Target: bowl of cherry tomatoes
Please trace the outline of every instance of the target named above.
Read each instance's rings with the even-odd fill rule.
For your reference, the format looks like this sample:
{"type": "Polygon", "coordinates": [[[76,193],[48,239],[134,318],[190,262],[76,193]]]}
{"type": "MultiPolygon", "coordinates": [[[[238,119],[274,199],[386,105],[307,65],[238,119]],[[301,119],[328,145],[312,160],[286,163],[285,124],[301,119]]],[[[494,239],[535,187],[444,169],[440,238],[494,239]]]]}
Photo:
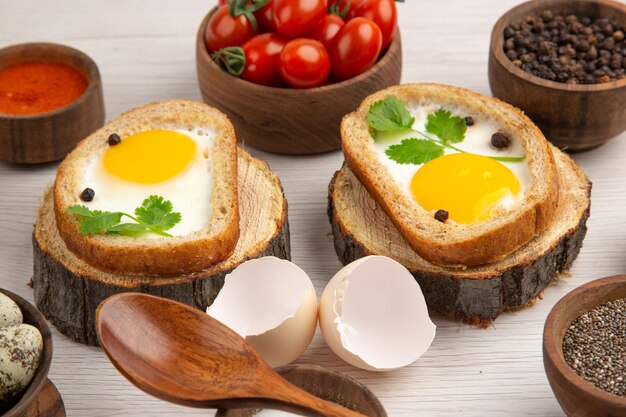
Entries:
{"type": "Polygon", "coordinates": [[[340,123],[343,116],[357,108],[364,98],[374,92],[401,82],[402,52],[400,34],[397,28],[397,9],[394,0],[222,0],[204,19],[197,32],[196,53],[197,75],[203,101],[227,113],[234,125],[240,142],[265,151],[284,154],[315,154],[341,149],[340,123]]]}

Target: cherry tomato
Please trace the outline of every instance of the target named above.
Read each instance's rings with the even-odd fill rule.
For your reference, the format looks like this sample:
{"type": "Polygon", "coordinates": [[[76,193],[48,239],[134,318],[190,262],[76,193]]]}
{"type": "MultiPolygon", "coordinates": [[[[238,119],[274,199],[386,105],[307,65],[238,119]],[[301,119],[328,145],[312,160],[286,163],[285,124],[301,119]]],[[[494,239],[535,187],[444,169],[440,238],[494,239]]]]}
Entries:
{"type": "Polygon", "coordinates": [[[254,15],[257,21],[258,29],[258,33],[271,32],[275,31],[273,20],[273,1],[269,0],[267,4],[261,8],[261,9],[254,13],[254,15]]]}
{"type": "Polygon", "coordinates": [[[227,4],[226,1],[227,0],[218,0],[218,6],[222,6],[227,4]]]}
{"type": "Polygon", "coordinates": [[[267,33],[253,37],[244,44],[242,48],[245,54],[246,60],[246,64],[243,72],[241,78],[254,83],[269,86],[279,86],[284,85],[284,81],[279,70],[280,54],[289,40],[275,33],[267,33]]]}
{"type": "Polygon", "coordinates": [[[273,20],[276,31],[285,36],[292,37],[297,37],[306,35],[310,33],[314,30],[318,23],[326,14],[327,4],[327,0],[273,0],[273,20]]]}
{"type": "Polygon", "coordinates": [[[283,77],[292,87],[299,88],[310,88],[322,85],[328,77],[330,72],[330,62],[328,54],[322,43],[308,38],[300,38],[289,41],[280,54],[280,71],[283,77]]]}
{"type": "Polygon", "coordinates": [[[392,40],[397,28],[397,12],[395,0],[357,0],[350,8],[348,15],[351,17],[363,17],[371,20],[379,26],[383,36],[382,51],[388,47],[392,40]]]}
{"type": "Polygon", "coordinates": [[[332,72],[335,77],[340,80],[351,78],[367,70],[375,64],[380,53],[382,42],[382,34],[380,29],[375,23],[368,19],[357,17],[350,20],[343,26],[332,40],[328,50],[332,64],[332,72]]]}
{"type": "Polygon", "coordinates": [[[319,22],[316,28],[309,36],[311,38],[319,41],[323,43],[325,47],[328,47],[329,43],[334,37],[338,32],[343,25],[344,25],[344,21],[339,16],[332,14],[328,14],[319,22]]]}
{"type": "Polygon", "coordinates": [[[240,46],[254,35],[252,26],[244,14],[235,18],[229,15],[229,6],[220,6],[208,22],[205,34],[205,41],[208,52],[213,53],[227,46],[240,46]]]}

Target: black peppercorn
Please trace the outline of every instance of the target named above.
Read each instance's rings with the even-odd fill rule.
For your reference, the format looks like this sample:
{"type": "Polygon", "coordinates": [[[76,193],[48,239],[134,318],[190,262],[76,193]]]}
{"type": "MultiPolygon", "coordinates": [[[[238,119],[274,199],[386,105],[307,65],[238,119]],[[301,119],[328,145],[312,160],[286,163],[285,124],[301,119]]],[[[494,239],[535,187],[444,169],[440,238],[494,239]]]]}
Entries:
{"type": "Polygon", "coordinates": [[[626,37],[624,33],[624,26],[613,17],[605,17],[592,20],[588,16],[558,15],[547,8],[538,15],[528,15],[504,28],[504,51],[509,60],[516,66],[529,73],[542,78],[559,82],[592,84],[606,81],[605,75],[612,80],[625,78],[620,70],[626,68],[626,37]],[[604,73],[596,73],[596,69],[602,69],[604,73]]]}
{"type": "Polygon", "coordinates": [[[497,132],[492,135],[491,140],[491,145],[497,149],[502,149],[507,148],[510,144],[510,138],[506,135],[501,132],[497,132]]]}
{"type": "Polygon", "coordinates": [[[119,135],[114,133],[109,136],[108,141],[107,141],[110,146],[114,146],[120,143],[121,141],[121,139],[119,135]]]}
{"type": "Polygon", "coordinates": [[[88,202],[92,201],[95,196],[95,192],[93,189],[89,188],[85,188],[80,195],[81,200],[87,202],[88,202]]]}
{"type": "Polygon", "coordinates": [[[472,117],[470,116],[464,118],[467,127],[468,126],[472,126],[474,125],[474,121],[472,117]]]}
{"type": "Polygon", "coordinates": [[[448,220],[449,216],[449,215],[448,211],[439,209],[436,213],[435,212],[434,218],[440,222],[444,223],[448,220]]]}

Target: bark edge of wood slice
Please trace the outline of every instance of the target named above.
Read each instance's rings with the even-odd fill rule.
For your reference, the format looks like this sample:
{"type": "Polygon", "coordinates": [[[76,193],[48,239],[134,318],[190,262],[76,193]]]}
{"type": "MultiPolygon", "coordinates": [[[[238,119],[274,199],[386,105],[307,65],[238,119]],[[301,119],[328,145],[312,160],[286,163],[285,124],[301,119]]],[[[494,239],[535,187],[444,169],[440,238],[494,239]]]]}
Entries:
{"type": "Polygon", "coordinates": [[[273,256],[290,260],[291,256],[287,206],[280,181],[265,162],[254,158],[243,149],[238,149],[238,172],[241,234],[233,255],[226,260],[204,271],[186,276],[170,277],[158,277],[116,274],[101,271],[89,265],[67,249],[56,228],[51,189],[47,189],[39,210],[33,234],[34,265],[32,282],[37,307],[60,332],[76,342],[92,345],[99,345],[95,325],[95,310],[102,301],[112,295],[123,292],[141,292],[172,299],[203,310],[211,304],[223,286],[225,276],[245,260],[265,256],[273,256]]]}
{"type": "Polygon", "coordinates": [[[553,148],[559,175],[560,195],[556,221],[543,233],[503,260],[491,264],[463,269],[444,268],[427,262],[414,252],[403,239],[391,221],[345,164],[335,174],[329,186],[328,216],[332,227],[335,249],[339,259],[344,265],[367,255],[383,255],[397,260],[411,272],[420,285],[429,308],[433,311],[477,324],[486,325],[505,311],[523,308],[533,302],[540,294],[559,274],[568,270],[578,255],[587,231],[586,222],[590,213],[591,183],[578,165],[562,152],[553,148]]]}

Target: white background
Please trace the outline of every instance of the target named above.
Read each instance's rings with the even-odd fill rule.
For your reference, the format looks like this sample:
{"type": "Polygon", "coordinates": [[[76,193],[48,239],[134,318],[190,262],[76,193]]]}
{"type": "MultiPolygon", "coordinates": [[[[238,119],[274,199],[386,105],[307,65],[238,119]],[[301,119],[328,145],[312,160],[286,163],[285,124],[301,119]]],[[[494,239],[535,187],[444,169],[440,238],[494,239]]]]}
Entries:
{"type": "MultiPolygon", "coordinates": [[[[368,385],[380,397],[390,416],[499,416],[555,417],[564,415],[553,396],[544,373],[541,352],[541,336],[545,317],[557,300],[572,289],[593,279],[626,271],[626,183],[626,133],[591,153],[574,155],[594,183],[592,211],[587,238],[569,278],[550,286],[535,306],[521,312],[504,314],[486,331],[436,316],[438,331],[433,347],[415,364],[395,372],[378,374],[357,370],[336,358],[318,335],[299,363],[313,363],[344,371],[368,385]]],[[[0,47],[27,41],[55,41],[82,49],[98,63],[103,79],[108,120],[126,110],[154,100],[173,98],[200,99],[194,63],[196,29],[214,1],[180,0],[119,0],[97,1],[73,0],[0,0],[0,47]]],[[[410,0],[398,5],[405,52],[403,82],[444,82],[488,94],[487,63],[490,30],[498,17],[519,1],[513,0],[410,0]]],[[[161,402],[137,390],[119,375],[100,350],[75,344],[54,330],[55,351],[50,376],[63,396],[69,416],[131,416],[212,415],[206,411],[189,409],[161,402]]],[[[327,282],[340,267],[333,248],[326,212],[327,185],[334,171],[341,166],[342,152],[310,157],[289,157],[272,155],[252,150],[253,154],[268,161],[281,178],[288,198],[294,261],[312,277],[319,295],[327,282]]],[[[26,284],[32,273],[31,234],[37,205],[45,187],[53,181],[56,164],[31,167],[0,164],[0,285],[33,301],[32,291],[26,284]]]]}

